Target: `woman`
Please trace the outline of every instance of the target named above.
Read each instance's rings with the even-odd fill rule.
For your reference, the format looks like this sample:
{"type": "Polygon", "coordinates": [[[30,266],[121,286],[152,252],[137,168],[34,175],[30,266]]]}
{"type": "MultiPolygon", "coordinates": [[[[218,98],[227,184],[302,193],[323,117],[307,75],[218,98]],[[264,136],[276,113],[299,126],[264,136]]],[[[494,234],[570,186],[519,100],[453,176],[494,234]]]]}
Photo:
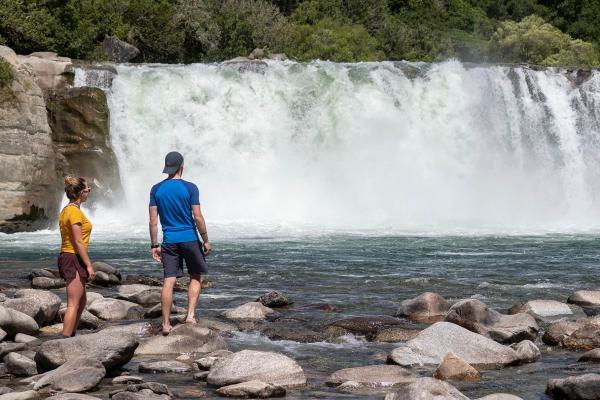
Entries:
{"type": "Polygon", "coordinates": [[[92,225],[80,208],[81,203],[86,201],[91,190],[85,179],[71,176],[66,176],[65,181],[65,191],[70,203],[64,207],[60,214],[59,221],[62,243],[58,263],[59,274],[66,281],[67,301],[67,307],[63,323],[63,336],[68,337],[74,336],[87,300],[85,288],[86,281],[94,278],[95,272],[87,251],[89,243],[92,225]]]}

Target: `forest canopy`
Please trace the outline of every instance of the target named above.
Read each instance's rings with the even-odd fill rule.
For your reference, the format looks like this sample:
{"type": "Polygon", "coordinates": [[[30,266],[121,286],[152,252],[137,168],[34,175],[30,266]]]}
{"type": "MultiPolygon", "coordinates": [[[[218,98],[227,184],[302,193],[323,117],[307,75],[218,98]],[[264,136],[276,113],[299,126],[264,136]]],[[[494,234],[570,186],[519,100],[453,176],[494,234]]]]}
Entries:
{"type": "Polygon", "coordinates": [[[452,58],[473,62],[530,63],[551,66],[600,66],[600,1],[570,0],[138,0],[1,0],[0,5],[0,44],[8,45],[22,55],[37,51],[53,51],[73,58],[97,60],[106,57],[99,45],[107,35],[115,36],[137,47],[141,54],[133,61],[171,63],[210,62],[248,55],[254,48],[263,48],[272,53],[283,53],[300,61],[319,59],[348,62],[386,60],[437,61],[452,58]]]}

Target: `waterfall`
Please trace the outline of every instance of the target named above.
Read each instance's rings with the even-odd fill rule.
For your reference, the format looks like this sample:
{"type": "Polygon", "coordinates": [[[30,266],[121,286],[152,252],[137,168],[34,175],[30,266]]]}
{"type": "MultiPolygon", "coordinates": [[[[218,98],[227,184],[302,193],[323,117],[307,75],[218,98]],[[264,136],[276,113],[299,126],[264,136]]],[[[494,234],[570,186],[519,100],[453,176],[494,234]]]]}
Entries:
{"type": "Polygon", "coordinates": [[[594,71],[589,78],[577,82],[569,71],[556,69],[535,70],[524,66],[480,66],[451,61],[436,64],[395,62],[340,64],[326,62],[303,63],[270,61],[265,65],[216,64],[119,66],[108,94],[111,117],[111,138],[128,200],[117,213],[132,223],[145,223],[150,186],[163,178],[161,174],[165,153],[177,149],[185,156],[184,178],[198,183],[203,210],[210,223],[257,226],[269,224],[340,229],[344,231],[379,230],[403,232],[448,232],[579,231],[600,229],[600,72],[594,71]]]}

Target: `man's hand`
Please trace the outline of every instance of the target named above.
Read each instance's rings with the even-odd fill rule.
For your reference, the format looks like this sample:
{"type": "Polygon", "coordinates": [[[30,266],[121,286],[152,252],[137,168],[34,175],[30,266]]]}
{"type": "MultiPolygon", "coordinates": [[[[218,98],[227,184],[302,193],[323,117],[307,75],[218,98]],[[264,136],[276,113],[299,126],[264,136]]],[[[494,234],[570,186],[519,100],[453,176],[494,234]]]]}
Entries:
{"type": "Polygon", "coordinates": [[[207,241],[208,242],[204,242],[203,245],[204,255],[207,256],[211,253],[212,249],[212,245],[207,241]]]}
{"type": "Polygon", "coordinates": [[[161,262],[161,248],[159,247],[155,248],[152,248],[152,258],[158,262],[161,262]]]}
{"type": "Polygon", "coordinates": [[[86,267],[88,274],[88,281],[93,281],[96,275],[96,273],[92,265],[91,264],[86,267]]]}

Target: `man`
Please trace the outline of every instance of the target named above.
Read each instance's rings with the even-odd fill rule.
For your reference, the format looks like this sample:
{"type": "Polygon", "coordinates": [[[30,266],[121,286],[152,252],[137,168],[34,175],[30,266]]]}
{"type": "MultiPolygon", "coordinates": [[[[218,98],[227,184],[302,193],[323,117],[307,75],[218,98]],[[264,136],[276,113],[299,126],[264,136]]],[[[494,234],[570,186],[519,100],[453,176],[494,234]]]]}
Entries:
{"type": "Polygon", "coordinates": [[[205,221],[201,212],[198,189],[196,185],[182,179],[184,164],[183,156],[177,152],[171,152],[166,155],[163,173],[168,174],[168,178],[154,185],[151,190],[149,208],[150,221],[149,225],[151,242],[152,256],[156,261],[162,262],[164,271],[164,281],[161,298],[162,314],[162,335],[168,335],[171,329],[170,318],[174,285],[177,278],[183,277],[183,262],[185,262],[190,278],[190,283],[188,289],[188,307],[185,323],[195,323],[195,310],[201,290],[201,275],[208,273],[205,256],[211,252],[212,248],[208,238],[205,221]],[[163,240],[162,247],[157,241],[157,223],[159,216],[163,233],[163,240]],[[199,242],[198,231],[202,239],[203,244],[199,242]]]}

